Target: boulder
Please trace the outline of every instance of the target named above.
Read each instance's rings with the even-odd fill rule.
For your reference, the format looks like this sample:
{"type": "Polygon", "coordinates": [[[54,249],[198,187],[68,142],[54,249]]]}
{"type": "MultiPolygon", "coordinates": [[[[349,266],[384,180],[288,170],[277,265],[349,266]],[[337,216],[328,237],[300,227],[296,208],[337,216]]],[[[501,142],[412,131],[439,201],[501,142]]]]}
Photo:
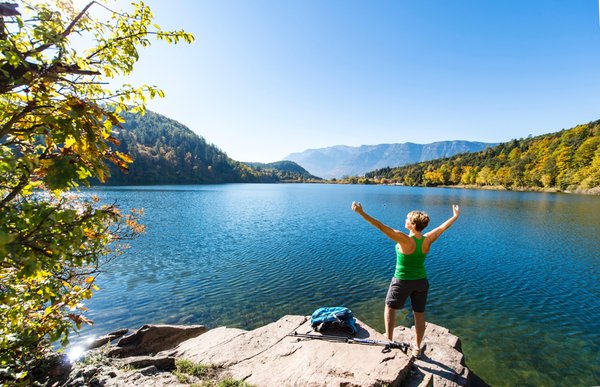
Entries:
{"type": "Polygon", "coordinates": [[[134,333],[124,337],[117,342],[116,346],[108,352],[108,356],[115,357],[121,357],[145,355],[151,355],[174,347],[184,341],[202,334],[208,331],[207,327],[200,325],[185,326],[171,325],[144,325],[134,333]]]}
{"type": "Polygon", "coordinates": [[[88,350],[97,348],[102,346],[125,335],[128,331],[128,329],[121,329],[116,331],[115,331],[96,339],[90,343],[87,347],[88,350]]]}
{"type": "MultiPolygon", "coordinates": [[[[458,337],[450,333],[448,329],[431,323],[426,323],[426,327],[422,345],[422,355],[421,359],[415,359],[412,371],[403,385],[408,387],[423,386],[446,386],[450,387],[465,386],[469,384],[472,374],[465,364],[463,353],[461,351],[461,343],[458,337]]],[[[393,336],[396,341],[410,342],[412,346],[414,342],[414,327],[408,328],[400,326],[395,328],[393,336]]]]}

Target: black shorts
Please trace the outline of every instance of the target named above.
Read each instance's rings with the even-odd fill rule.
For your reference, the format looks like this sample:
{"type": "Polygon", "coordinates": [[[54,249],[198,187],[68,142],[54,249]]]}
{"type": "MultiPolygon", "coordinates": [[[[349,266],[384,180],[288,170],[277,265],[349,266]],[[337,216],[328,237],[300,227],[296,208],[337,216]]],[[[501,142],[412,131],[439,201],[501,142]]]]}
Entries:
{"type": "Polygon", "coordinates": [[[426,304],[429,286],[427,278],[415,280],[401,280],[393,277],[389,287],[386,299],[386,304],[393,309],[403,309],[407,298],[410,296],[412,309],[414,312],[421,313],[425,312],[425,308],[426,304]]]}

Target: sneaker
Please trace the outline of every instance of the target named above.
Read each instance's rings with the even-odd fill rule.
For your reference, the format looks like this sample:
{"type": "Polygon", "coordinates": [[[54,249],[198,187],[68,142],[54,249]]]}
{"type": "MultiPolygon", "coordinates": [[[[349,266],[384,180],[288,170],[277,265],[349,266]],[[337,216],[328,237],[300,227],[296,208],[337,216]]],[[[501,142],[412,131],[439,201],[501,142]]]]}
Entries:
{"type": "Polygon", "coordinates": [[[422,357],[422,353],[421,349],[416,347],[412,347],[412,357],[416,358],[417,359],[421,359],[422,357]]]}

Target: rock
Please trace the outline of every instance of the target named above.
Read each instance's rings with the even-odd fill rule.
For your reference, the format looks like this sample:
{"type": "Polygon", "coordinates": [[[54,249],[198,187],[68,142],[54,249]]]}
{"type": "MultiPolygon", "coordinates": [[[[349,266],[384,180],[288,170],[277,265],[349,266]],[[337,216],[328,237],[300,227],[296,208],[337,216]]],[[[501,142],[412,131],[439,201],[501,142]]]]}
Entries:
{"type": "Polygon", "coordinates": [[[184,341],[202,334],[208,331],[207,327],[200,325],[187,326],[165,325],[144,325],[134,333],[119,340],[115,348],[111,349],[107,354],[112,357],[122,357],[154,354],[174,347],[184,341]]]}
{"type": "MultiPolygon", "coordinates": [[[[212,382],[191,376],[189,380],[179,380],[170,370],[174,370],[176,358],[204,364],[209,370],[207,378],[213,381],[228,378],[246,382],[254,386],[409,386],[465,386],[476,378],[464,363],[464,357],[460,350],[460,340],[446,329],[431,323],[427,323],[424,341],[424,356],[419,361],[395,348],[385,354],[381,345],[352,344],[342,341],[329,341],[294,337],[293,332],[318,336],[322,333],[313,332],[307,316],[284,316],[280,320],[251,331],[222,327],[208,331],[202,326],[189,327],[145,325],[132,335],[122,338],[116,346],[94,350],[103,353],[117,353],[120,358],[99,355],[90,358],[96,360],[93,365],[78,364],[74,368],[66,385],[137,386],[183,386],[192,383],[202,385],[212,382]]],[[[355,338],[386,342],[383,336],[357,319],[358,333],[355,338]]],[[[413,329],[397,327],[394,332],[395,341],[413,343],[413,329]]],[[[326,336],[348,337],[340,332],[328,331],[326,336]]]]}
{"type": "MultiPolygon", "coordinates": [[[[470,370],[466,367],[463,354],[461,351],[461,343],[458,337],[450,333],[448,329],[431,323],[427,323],[423,340],[423,355],[421,359],[415,359],[413,369],[409,377],[403,384],[408,387],[423,386],[465,386],[469,384],[471,376],[470,370]]],[[[395,327],[393,339],[414,344],[414,326],[410,329],[403,327],[395,327]]]]}
{"type": "Polygon", "coordinates": [[[91,342],[87,349],[94,349],[102,346],[125,335],[128,331],[128,329],[121,329],[110,333],[95,340],[91,342]]]}
{"type": "MultiPolygon", "coordinates": [[[[258,386],[290,386],[294,385],[311,386],[362,386],[399,385],[409,372],[412,364],[411,358],[399,350],[393,350],[388,353],[382,353],[383,347],[318,340],[300,340],[287,335],[294,332],[321,335],[312,331],[307,316],[286,316],[277,321],[252,331],[231,330],[226,328],[212,330],[203,335],[182,343],[169,354],[198,363],[208,364],[224,368],[223,376],[228,376],[258,386]]],[[[357,320],[359,331],[356,337],[359,338],[384,341],[386,337],[357,320]]]]}
{"type": "Polygon", "coordinates": [[[138,372],[143,375],[145,376],[154,375],[158,373],[159,371],[156,366],[152,365],[138,371],[138,372]]]}
{"type": "Polygon", "coordinates": [[[64,378],[69,375],[72,370],[73,366],[69,359],[67,355],[63,354],[58,354],[54,353],[46,356],[46,364],[51,365],[50,369],[47,371],[47,375],[44,375],[51,380],[60,380],[64,378]]]}
{"type": "Polygon", "coordinates": [[[159,370],[170,371],[175,369],[175,357],[161,356],[152,357],[150,356],[137,356],[135,357],[130,357],[124,358],[120,364],[123,366],[127,366],[138,369],[147,367],[152,366],[159,370]]]}
{"type": "Polygon", "coordinates": [[[89,380],[99,372],[99,368],[97,366],[93,365],[87,367],[82,370],[82,376],[83,376],[85,380],[89,380]]]}

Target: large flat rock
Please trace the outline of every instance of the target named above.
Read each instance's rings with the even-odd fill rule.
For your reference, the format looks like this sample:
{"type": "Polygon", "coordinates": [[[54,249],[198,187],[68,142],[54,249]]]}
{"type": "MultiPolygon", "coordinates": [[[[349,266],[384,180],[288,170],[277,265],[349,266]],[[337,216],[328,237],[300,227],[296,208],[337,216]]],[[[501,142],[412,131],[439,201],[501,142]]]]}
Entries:
{"type": "MultiPolygon", "coordinates": [[[[227,328],[218,328],[184,342],[171,351],[164,353],[170,356],[226,368],[225,374],[239,380],[243,380],[255,386],[359,386],[400,385],[410,372],[412,359],[397,348],[387,353],[382,353],[383,347],[308,339],[299,339],[288,335],[294,332],[320,335],[312,331],[307,316],[285,316],[279,320],[251,331],[227,328]]],[[[356,338],[385,341],[385,337],[357,320],[358,333],[356,338]]]]}

